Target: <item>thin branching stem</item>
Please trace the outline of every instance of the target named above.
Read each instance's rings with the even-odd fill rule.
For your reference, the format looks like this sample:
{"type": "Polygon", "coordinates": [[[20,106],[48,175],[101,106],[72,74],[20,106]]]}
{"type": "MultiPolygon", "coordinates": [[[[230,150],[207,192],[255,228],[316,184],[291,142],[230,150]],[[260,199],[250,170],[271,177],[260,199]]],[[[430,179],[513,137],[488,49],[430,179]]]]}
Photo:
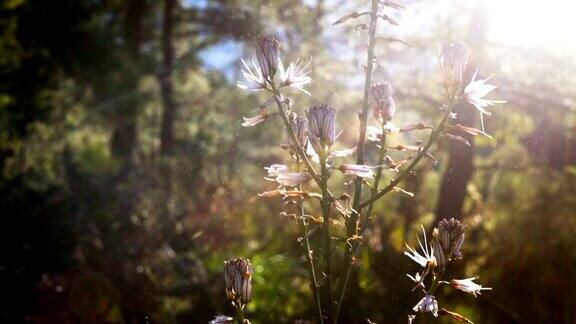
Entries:
{"type": "MultiPolygon", "coordinates": [[[[309,266],[310,275],[312,280],[312,291],[314,295],[314,300],[317,310],[320,323],[323,324],[322,306],[320,298],[319,287],[316,272],[314,261],[313,250],[312,251],[308,235],[309,228],[304,207],[304,201],[300,200],[298,203],[299,210],[303,225],[304,233],[303,239],[304,241],[304,246],[306,250],[306,256],[309,266]]],[[[301,190],[303,186],[299,185],[297,189],[301,190]]],[[[300,169],[300,164],[298,161],[298,169],[300,169]]]]}
{"type": "MultiPolygon", "coordinates": [[[[367,60],[365,68],[365,83],[363,96],[362,109],[359,117],[360,121],[360,128],[359,137],[356,154],[356,164],[364,164],[364,152],[367,124],[369,112],[369,106],[368,99],[370,87],[372,80],[372,74],[375,58],[374,52],[377,41],[376,33],[378,18],[378,0],[372,0],[370,13],[371,19],[370,18],[369,36],[367,56],[367,60]]],[[[350,237],[358,234],[359,206],[361,200],[363,181],[362,177],[356,177],[355,182],[354,193],[351,216],[347,224],[347,233],[350,237]]],[[[342,291],[339,302],[335,305],[334,323],[337,323],[343,297],[348,280],[348,273],[345,273],[346,280],[340,280],[341,283],[338,291],[342,291]]],[[[347,250],[345,260],[351,259],[351,255],[347,250]]]]}
{"type": "MultiPolygon", "coordinates": [[[[357,253],[361,242],[357,239],[353,243],[350,255],[350,259],[346,259],[343,283],[341,288],[341,292],[338,298],[336,316],[338,316],[339,310],[343,302],[345,295],[351,271],[352,267],[354,261],[353,260],[357,253]]],[[[380,147],[377,165],[382,165],[384,161],[386,154],[386,133],[384,129],[384,124],[382,124],[382,129],[383,133],[379,143],[380,147]]],[[[382,174],[383,168],[378,168],[375,175],[374,181],[372,187],[371,196],[373,196],[377,193],[379,184],[382,174]]],[[[371,204],[365,214],[365,216],[361,223],[361,229],[360,233],[363,234],[371,215],[373,204],[371,204]]]]}
{"type": "MultiPolygon", "coordinates": [[[[372,80],[372,73],[374,62],[374,54],[376,43],[376,34],[378,7],[378,0],[372,0],[371,13],[367,59],[365,75],[365,82],[362,107],[362,111],[360,115],[360,131],[356,154],[356,164],[364,164],[364,152],[366,133],[368,114],[369,116],[369,106],[368,99],[370,87],[372,80]]],[[[351,236],[358,233],[358,223],[359,215],[357,207],[359,206],[361,199],[363,180],[361,177],[356,177],[355,182],[355,188],[352,209],[353,210],[348,225],[348,235],[351,236]]]]}
{"type": "Polygon", "coordinates": [[[402,171],[389,185],[380,190],[374,195],[370,198],[363,202],[358,206],[358,211],[372,204],[377,200],[386,194],[391,191],[409,174],[410,174],[422,158],[427,155],[428,151],[433,144],[444,129],[446,125],[450,115],[453,105],[450,105],[443,117],[438,127],[432,132],[428,141],[424,147],[420,150],[416,157],[407,168],[402,171]]]}
{"type": "Polygon", "coordinates": [[[326,152],[322,152],[320,156],[322,187],[322,197],[321,206],[323,214],[324,244],[324,257],[325,265],[324,272],[325,276],[324,289],[325,298],[324,303],[326,307],[326,312],[325,317],[327,322],[330,322],[330,318],[332,314],[332,292],[331,290],[332,276],[331,253],[332,255],[330,228],[330,213],[331,201],[327,190],[328,186],[329,172],[326,163],[326,152]]]}
{"type": "Polygon", "coordinates": [[[287,114],[282,105],[280,98],[280,93],[273,83],[271,91],[283,121],[289,137],[294,144],[295,149],[297,154],[301,159],[304,163],[306,167],[308,172],[314,180],[322,190],[326,189],[326,190],[331,202],[336,200],[331,192],[327,188],[322,188],[322,179],[312,165],[312,164],[306,153],[305,149],[298,140],[294,130],[291,124],[287,114]]]}
{"type": "MultiPolygon", "coordinates": [[[[430,136],[427,142],[409,166],[400,173],[398,177],[394,179],[391,183],[382,190],[378,191],[378,183],[380,180],[381,174],[381,170],[376,174],[380,173],[380,177],[376,177],[372,190],[372,193],[370,198],[359,206],[359,211],[364,207],[369,206],[362,224],[362,228],[360,233],[363,233],[368,224],[373,205],[375,201],[389,192],[394,189],[394,187],[402,181],[404,177],[411,173],[415,167],[423,157],[427,155],[429,148],[435,143],[439,136],[446,126],[448,120],[452,109],[454,105],[450,104],[442,119],[430,136]]],[[[355,240],[345,266],[344,277],[341,284],[339,301],[337,304],[336,316],[337,316],[344,298],[350,275],[354,258],[358,252],[360,244],[359,240],[355,240]]],[[[386,139],[384,132],[380,144],[379,160],[378,164],[381,165],[384,159],[386,151],[385,143],[386,139]]]]}
{"type": "Polygon", "coordinates": [[[298,155],[304,163],[308,171],[320,188],[322,192],[322,200],[321,204],[324,220],[325,256],[325,281],[324,292],[326,296],[323,304],[326,308],[320,318],[323,323],[325,318],[328,322],[331,315],[330,306],[332,304],[331,291],[331,239],[329,231],[330,206],[334,198],[328,189],[327,183],[329,174],[326,165],[326,156],[321,156],[321,174],[319,175],[313,167],[308,157],[304,148],[298,140],[294,130],[286,112],[283,107],[280,98],[280,93],[273,83],[271,85],[271,91],[285,125],[288,135],[293,143],[298,155]]]}
{"type": "Polygon", "coordinates": [[[236,311],[235,318],[238,324],[243,324],[244,322],[244,318],[243,307],[239,305],[235,307],[236,311]]]}

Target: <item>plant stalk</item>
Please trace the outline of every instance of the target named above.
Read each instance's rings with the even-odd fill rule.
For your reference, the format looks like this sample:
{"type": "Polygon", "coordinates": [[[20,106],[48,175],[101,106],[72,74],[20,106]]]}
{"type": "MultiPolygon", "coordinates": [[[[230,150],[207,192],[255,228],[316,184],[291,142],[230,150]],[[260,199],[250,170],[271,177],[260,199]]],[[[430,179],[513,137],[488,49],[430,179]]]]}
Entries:
{"type": "Polygon", "coordinates": [[[427,153],[445,127],[449,118],[450,113],[452,109],[453,105],[452,104],[444,115],[439,125],[432,133],[428,141],[424,147],[419,152],[416,157],[407,168],[402,171],[390,184],[378,192],[370,198],[360,204],[357,208],[360,210],[369,205],[375,202],[375,201],[394,189],[394,187],[402,181],[404,177],[411,173],[412,171],[419,162],[427,153]]]}
{"type": "Polygon", "coordinates": [[[332,282],[331,249],[330,222],[330,211],[331,203],[330,196],[328,192],[328,183],[329,173],[326,164],[327,155],[325,151],[320,154],[320,157],[322,186],[322,195],[321,206],[323,214],[324,243],[325,279],[324,287],[325,301],[324,299],[326,321],[330,323],[330,318],[332,314],[332,297],[331,286],[332,282]]]}
{"type": "MultiPolygon", "coordinates": [[[[353,259],[356,255],[360,246],[359,239],[354,240],[349,259],[347,257],[346,260],[350,261],[345,264],[346,269],[344,270],[345,276],[339,291],[341,291],[336,307],[335,318],[336,321],[339,314],[340,308],[343,302],[345,295],[352,267],[353,259]]],[[[384,161],[386,154],[386,134],[384,130],[384,122],[382,128],[383,133],[379,143],[380,147],[377,165],[382,165],[384,161]]],[[[377,169],[375,177],[372,188],[371,195],[373,196],[376,194],[382,174],[382,169],[381,167],[377,169]]],[[[360,234],[362,235],[366,227],[371,215],[373,204],[371,204],[368,209],[362,222],[360,234]]]]}
{"type": "MultiPolygon", "coordinates": [[[[362,111],[360,115],[360,130],[356,156],[356,164],[364,164],[364,152],[366,133],[368,114],[369,116],[369,105],[368,101],[369,91],[372,80],[372,72],[375,58],[374,54],[376,42],[376,30],[378,18],[378,0],[372,0],[370,15],[369,39],[365,77],[365,82],[362,107],[362,111]]],[[[354,195],[352,207],[352,213],[347,227],[348,237],[358,233],[358,227],[359,211],[357,208],[361,200],[363,181],[362,177],[356,177],[354,195]]]]}
{"type": "MultiPolygon", "coordinates": [[[[309,268],[310,274],[312,281],[312,291],[314,296],[314,300],[317,310],[320,323],[323,324],[322,306],[320,298],[319,288],[314,262],[311,246],[308,236],[308,231],[309,229],[304,207],[304,201],[302,200],[297,203],[299,208],[304,230],[304,246],[306,250],[306,257],[309,264],[309,268]]],[[[298,161],[297,165],[299,172],[301,168],[301,165],[298,161]]],[[[301,184],[297,189],[302,190],[301,184]]]]}
{"type": "Polygon", "coordinates": [[[235,318],[238,324],[242,324],[244,323],[244,319],[243,308],[242,306],[238,306],[234,309],[236,309],[236,314],[235,318]]]}

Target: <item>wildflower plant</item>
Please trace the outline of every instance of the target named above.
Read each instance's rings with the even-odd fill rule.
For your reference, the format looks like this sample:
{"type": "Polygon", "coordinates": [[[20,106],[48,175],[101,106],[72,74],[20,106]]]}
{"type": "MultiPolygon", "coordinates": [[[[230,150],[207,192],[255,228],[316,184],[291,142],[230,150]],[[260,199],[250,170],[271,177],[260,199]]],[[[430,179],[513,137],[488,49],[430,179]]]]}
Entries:
{"type": "MultiPolygon", "coordinates": [[[[439,121],[433,128],[420,122],[399,127],[392,124],[397,108],[391,83],[373,81],[372,73],[376,62],[375,50],[377,43],[383,41],[406,43],[393,37],[381,37],[376,34],[378,24],[382,22],[393,26],[399,23],[384,13],[395,10],[405,10],[404,6],[391,1],[371,0],[370,11],[348,13],[333,24],[351,23],[359,19],[368,19],[356,25],[356,30],[368,32],[368,38],[362,106],[359,116],[359,132],[356,147],[340,150],[333,150],[334,143],[338,140],[337,113],[339,107],[332,107],[325,104],[315,105],[307,109],[299,108],[290,97],[290,88],[310,94],[305,88],[311,81],[309,63],[298,60],[285,66],[280,53],[280,40],[270,36],[259,37],[256,42],[256,59],[242,60],[244,80],[238,82],[238,88],[266,94],[256,116],[244,118],[243,126],[248,127],[264,124],[268,119],[280,116],[286,136],[286,145],[287,159],[267,167],[266,179],[276,183],[275,189],[261,193],[260,198],[280,197],[296,206],[295,219],[302,223],[303,233],[299,240],[303,246],[308,265],[317,319],[321,323],[337,323],[339,314],[349,281],[351,269],[358,259],[359,248],[365,231],[371,220],[374,203],[385,195],[395,192],[413,195],[398,186],[426,156],[435,161],[429,150],[440,137],[456,140],[460,138],[454,131],[463,131],[472,135],[489,135],[469,125],[450,125],[449,120],[455,116],[454,106],[468,102],[485,115],[484,108],[497,102],[482,98],[494,88],[486,84],[486,80],[473,80],[467,86],[464,74],[467,68],[469,51],[466,45],[459,43],[449,44],[441,47],[439,65],[442,86],[446,95],[443,106],[438,107],[439,121]],[[415,130],[430,131],[427,141],[387,147],[387,137],[415,130]],[[354,178],[353,186],[349,193],[343,184],[336,185],[330,181],[335,170],[354,178]],[[332,255],[337,248],[345,251],[345,261],[337,272],[333,271],[332,255]],[[377,159],[368,162],[364,152],[367,145],[375,145],[378,150],[377,159]],[[381,188],[380,183],[386,172],[391,174],[391,181],[381,188]],[[322,236],[317,245],[312,245],[311,236],[322,236]],[[313,215],[316,203],[321,209],[321,217],[313,215]],[[391,157],[392,151],[398,151],[399,157],[391,157]],[[342,161],[355,155],[352,161],[342,161]],[[338,224],[345,224],[343,229],[337,228],[338,224]],[[333,273],[341,274],[337,279],[333,273]]],[[[421,253],[409,247],[408,256],[423,268],[412,278],[427,293],[414,308],[415,312],[439,313],[438,304],[433,294],[434,288],[424,289],[431,277],[436,285],[440,284],[437,269],[442,269],[449,261],[460,257],[459,251],[464,235],[458,236],[458,227],[452,223],[441,223],[429,243],[425,235],[420,245],[421,253]]],[[[458,289],[478,293],[484,289],[474,286],[473,277],[449,283],[458,289]]]]}
{"type": "Polygon", "coordinates": [[[466,226],[459,220],[453,218],[451,219],[443,219],[433,231],[432,238],[428,242],[424,228],[422,226],[423,239],[418,241],[421,252],[419,252],[408,245],[405,254],[421,268],[414,276],[407,274],[408,278],[415,283],[413,290],[419,290],[423,296],[420,300],[411,310],[415,313],[408,316],[408,323],[412,322],[418,313],[431,313],[434,317],[443,316],[448,316],[458,321],[472,323],[467,318],[455,312],[440,308],[435,295],[434,295],[440,285],[444,284],[449,285],[454,289],[469,293],[475,297],[480,294],[484,290],[491,290],[491,288],[485,287],[475,282],[476,277],[461,279],[453,279],[449,281],[445,281],[442,277],[448,264],[452,261],[462,259],[461,248],[464,242],[466,226]]]}

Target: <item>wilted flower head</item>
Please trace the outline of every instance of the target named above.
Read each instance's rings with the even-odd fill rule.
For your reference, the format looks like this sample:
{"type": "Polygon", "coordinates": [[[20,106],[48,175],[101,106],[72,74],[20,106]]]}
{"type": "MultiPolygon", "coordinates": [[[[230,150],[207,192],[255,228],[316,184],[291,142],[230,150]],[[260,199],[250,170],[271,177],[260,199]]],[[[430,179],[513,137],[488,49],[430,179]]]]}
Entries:
{"type": "Polygon", "coordinates": [[[268,177],[272,177],[273,178],[277,176],[281,173],[286,172],[288,171],[288,167],[286,165],[280,164],[273,164],[268,167],[265,167],[268,173],[268,177]]]}
{"type": "Polygon", "coordinates": [[[373,167],[365,165],[349,164],[344,164],[340,165],[339,170],[343,173],[347,175],[353,175],[364,178],[370,178],[374,176],[373,167]]]}
{"type": "Polygon", "coordinates": [[[482,290],[492,290],[492,288],[486,287],[482,287],[482,285],[480,285],[474,282],[474,280],[478,278],[474,277],[470,277],[472,278],[460,279],[454,279],[450,281],[450,285],[455,289],[457,289],[465,292],[470,293],[476,297],[479,295],[482,290]]]}
{"type": "Polygon", "coordinates": [[[280,42],[276,38],[269,36],[258,37],[256,44],[256,56],[261,70],[263,75],[266,80],[272,80],[276,71],[279,60],[279,48],[280,42]]]}
{"type": "Polygon", "coordinates": [[[463,244],[465,233],[467,226],[460,221],[454,218],[449,219],[442,219],[439,223],[437,228],[434,232],[434,236],[435,240],[439,243],[443,250],[446,255],[452,254],[456,259],[460,259],[462,256],[460,250],[463,244]]]}
{"type": "Polygon", "coordinates": [[[336,136],[335,124],[336,114],[335,109],[325,105],[315,105],[308,109],[306,113],[308,120],[308,137],[312,146],[318,155],[322,155],[327,150],[331,147],[335,140],[336,136]]]}
{"type": "Polygon", "coordinates": [[[431,312],[436,318],[438,315],[438,304],[434,296],[432,295],[427,295],[423,298],[414,306],[413,311],[422,313],[431,312]]]}
{"type": "Polygon", "coordinates": [[[280,172],[276,177],[275,181],[282,185],[291,187],[299,185],[309,181],[311,177],[308,173],[292,172],[280,172]]]}
{"type": "Polygon", "coordinates": [[[392,91],[391,86],[387,83],[372,85],[369,90],[369,98],[370,107],[375,118],[379,121],[383,123],[390,121],[393,117],[395,113],[396,109],[394,100],[392,96],[392,91]]]}
{"type": "Polygon", "coordinates": [[[462,43],[451,43],[442,46],[439,61],[439,68],[441,76],[441,81],[450,98],[454,98],[457,96],[462,84],[464,71],[465,72],[468,61],[469,51],[467,46],[462,43]]]}
{"type": "Polygon", "coordinates": [[[243,117],[243,122],[241,125],[244,127],[250,127],[255,126],[265,121],[270,117],[274,115],[269,113],[265,111],[260,114],[252,117],[243,117]]]}
{"type": "Polygon", "coordinates": [[[234,320],[232,317],[223,315],[219,315],[209,322],[209,324],[231,324],[235,321],[234,320]]]}
{"type": "Polygon", "coordinates": [[[228,300],[231,301],[234,306],[239,307],[243,307],[250,302],[252,295],[252,286],[251,282],[253,270],[253,266],[249,260],[239,258],[237,259],[232,259],[224,262],[225,272],[226,292],[228,300]]]}

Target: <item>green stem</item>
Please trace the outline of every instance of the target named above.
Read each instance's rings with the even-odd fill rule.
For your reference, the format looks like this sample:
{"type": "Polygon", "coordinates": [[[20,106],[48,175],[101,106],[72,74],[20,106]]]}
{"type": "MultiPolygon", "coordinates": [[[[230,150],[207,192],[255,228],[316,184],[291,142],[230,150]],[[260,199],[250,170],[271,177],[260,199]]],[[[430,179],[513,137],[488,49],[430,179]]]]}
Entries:
{"type": "Polygon", "coordinates": [[[271,91],[287,131],[289,136],[293,143],[295,143],[296,152],[305,164],[308,171],[318,185],[321,186],[322,180],[312,165],[307,155],[305,150],[302,146],[298,141],[297,137],[286,112],[282,106],[280,99],[280,93],[273,83],[271,86],[272,87],[271,91]]]}
{"type": "MultiPolygon", "coordinates": [[[[376,42],[376,30],[378,18],[377,14],[378,8],[378,0],[372,0],[369,36],[365,81],[363,97],[362,110],[360,117],[360,129],[359,138],[356,155],[356,164],[364,164],[364,152],[366,132],[368,115],[369,115],[369,106],[368,99],[370,87],[372,80],[372,72],[375,58],[374,54],[376,42]]],[[[352,208],[353,210],[347,228],[349,237],[358,233],[358,226],[359,210],[357,209],[361,200],[363,180],[361,177],[356,177],[355,182],[355,188],[352,208]]]]}
{"type": "Polygon", "coordinates": [[[433,269],[432,271],[432,281],[430,287],[430,288],[427,293],[431,295],[433,295],[438,287],[439,285],[439,281],[441,278],[433,269]]]}
{"type": "MultiPolygon", "coordinates": [[[[343,302],[349,280],[350,275],[352,267],[352,262],[353,257],[357,254],[360,244],[359,243],[359,239],[354,241],[351,251],[345,260],[350,261],[345,264],[346,269],[344,270],[345,276],[339,289],[340,293],[339,299],[337,304],[336,317],[338,314],[340,308],[343,302]]],[[[382,165],[384,161],[386,153],[386,134],[384,131],[384,123],[382,126],[383,134],[379,143],[380,147],[377,165],[382,165]]],[[[372,197],[377,191],[382,174],[382,168],[378,168],[376,172],[375,178],[373,184],[371,193],[372,197]]],[[[362,235],[369,221],[372,210],[372,205],[371,205],[366,213],[363,221],[361,221],[362,227],[360,231],[360,235],[362,235]]]]}
{"type": "MultiPolygon", "coordinates": [[[[369,113],[369,106],[368,99],[370,87],[372,80],[372,73],[375,57],[374,53],[376,44],[376,33],[378,17],[378,0],[371,0],[369,39],[368,43],[367,60],[365,74],[365,81],[362,106],[362,111],[360,115],[360,129],[356,155],[356,164],[364,164],[364,151],[367,125],[367,121],[369,113]]],[[[356,177],[355,181],[354,194],[352,206],[352,212],[349,220],[347,224],[347,232],[348,236],[358,235],[359,225],[358,221],[360,217],[358,207],[361,200],[363,181],[362,177],[356,177]]],[[[342,291],[338,302],[335,306],[334,323],[337,323],[342,301],[344,297],[346,286],[348,282],[351,262],[344,267],[347,267],[346,276],[338,291],[342,291]]],[[[351,259],[350,254],[347,249],[345,260],[351,259]]]]}
{"type": "Polygon", "coordinates": [[[327,191],[329,174],[326,162],[327,157],[325,153],[321,153],[320,156],[322,186],[322,197],[321,206],[323,214],[324,243],[325,247],[324,251],[325,267],[325,276],[324,291],[325,297],[324,304],[326,308],[326,322],[330,322],[330,319],[332,311],[332,296],[331,287],[332,281],[331,252],[330,219],[331,202],[330,197],[327,191]]]}
{"type": "Polygon", "coordinates": [[[235,318],[238,324],[243,324],[244,322],[244,320],[243,307],[239,306],[235,308],[236,310],[236,314],[235,318]]]}
{"type": "MultiPolygon", "coordinates": [[[[382,171],[380,168],[376,175],[370,199],[360,205],[359,210],[367,206],[369,207],[366,213],[360,233],[363,233],[368,223],[373,207],[375,201],[393,189],[406,175],[410,174],[419,161],[425,156],[430,148],[437,139],[439,135],[445,127],[451,111],[453,107],[451,103],[438,126],[430,136],[429,140],[411,164],[401,172],[399,176],[386,187],[380,191],[378,191],[378,187],[382,171]]],[[[352,251],[351,253],[347,253],[347,260],[344,280],[341,281],[342,283],[339,288],[340,294],[339,300],[336,311],[335,319],[337,320],[338,313],[344,298],[352,267],[352,259],[358,253],[359,247],[359,241],[355,240],[353,244],[352,251]]],[[[385,147],[386,139],[385,133],[384,132],[380,142],[379,160],[378,165],[382,164],[385,157],[386,149],[385,147]]]]}
{"type": "MultiPolygon", "coordinates": [[[[314,296],[314,300],[317,310],[320,323],[323,324],[322,306],[320,298],[319,288],[314,262],[311,246],[308,236],[309,229],[304,207],[304,202],[299,200],[298,204],[303,225],[304,231],[304,246],[306,250],[306,257],[309,264],[309,269],[310,275],[312,279],[312,291],[314,296]]],[[[297,162],[298,172],[301,167],[299,162],[297,162]]],[[[301,184],[297,189],[302,190],[301,184]]]]}
{"type": "Polygon", "coordinates": [[[429,149],[435,142],[445,127],[449,118],[451,112],[452,104],[444,115],[438,127],[434,130],[425,146],[419,152],[416,157],[407,168],[402,171],[390,184],[378,192],[369,199],[361,203],[358,207],[359,211],[365,207],[368,206],[386,194],[391,191],[402,181],[404,177],[411,173],[412,171],[422,158],[427,154],[429,149]]]}
{"type": "MultiPolygon", "coordinates": [[[[326,276],[327,285],[325,287],[326,300],[324,301],[324,305],[328,305],[325,311],[327,317],[330,317],[330,306],[332,302],[330,290],[331,270],[329,265],[331,261],[330,255],[331,251],[330,247],[331,243],[329,229],[327,218],[329,219],[330,209],[331,202],[335,199],[328,189],[327,184],[327,177],[328,173],[326,168],[325,157],[321,167],[321,175],[318,174],[312,165],[303,146],[298,140],[294,130],[286,112],[284,109],[280,100],[280,93],[272,81],[270,91],[271,91],[283,121],[289,137],[294,145],[297,154],[304,163],[309,173],[321,189],[322,193],[322,206],[324,221],[324,227],[325,243],[328,252],[325,252],[325,258],[328,266],[326,268],[327,271],[326,276]]],[[[322,310],[320,310],[320,322],[324,323],[324,318],[322,310]]],[[[321,304],[318,296],[317,302],[320,308],[321,304]]],[[[305,239],[308,240],[306,232],[305,239]]],[[[308,248],[307,256],[310,250],[308,248]]],[[[313,285],[317,285],[317,281],[313,285]]]]}

